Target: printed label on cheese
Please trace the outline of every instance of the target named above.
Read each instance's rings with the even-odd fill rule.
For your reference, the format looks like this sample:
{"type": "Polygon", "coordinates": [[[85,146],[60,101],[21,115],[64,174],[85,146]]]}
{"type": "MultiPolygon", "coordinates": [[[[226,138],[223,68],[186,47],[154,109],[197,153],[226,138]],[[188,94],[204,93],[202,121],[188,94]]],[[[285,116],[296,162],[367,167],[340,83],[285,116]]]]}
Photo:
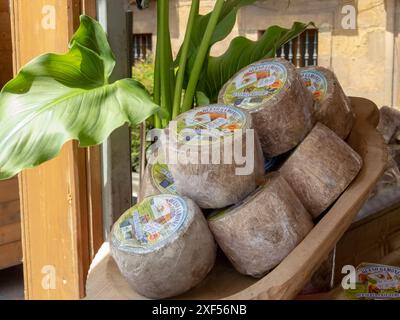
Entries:
{"type": "Polygon", "coordinates": [[[314,100],[321,101],[325,97],[327,90],[327,81],[324,75],[320,72],[316,70],[301,70],[300,74],[304,81],[306,86],[311,93],[313,94],[314,100]]]}
{"type": "Polygon", "coordinates": [[[183,199],[178,196],[165,194],[145,198],[141,203],[134,206],[121,216],[115,226],[113,232],[113,240],[117,241],[119,247],[138,253],[154,249],[163,245],[168,238],[180,229],[187,217],[187,206],[183,199]]]}
{"type": "Polygon", "coordinates": [[[258,107],[263,103],[269,100],[283,88],[287,80],[287,70],[285,66],[278,62],[269,61],[253,65],[248,68],[235,77],[231,83],[227,87],[223,99],[224,103],[250,110],[258,107]]]}
{"type": "Polygon", "coordinates": [[[176,188],[175,186],[173,177],[167,165],[156,162],[155,164],[151,166],[151,177],[153,184],[160,192],[165,193],[176,194],[176,188]]]}
{"type": "Polygon", "coordinates": [[[346,294],[349,298],[356,299],[400,299],[400,268],[391,266],[377,264],[363,263],[356,268],[355,282],[355,289],[347,289],[346,294]]]}
{"type": "Polygon", "coordinates": [[[243,111],[230,106],[220,105],[211,105],[194,109],[191,111],[186,113],[177,120],[177,127],[178,141],[182,143],[198,145],[199,144],[205,144],[219,141],[225,137],[233,135],[234,131],[235,130],[244,128],[246,123],[246,116],[243,111]]]}

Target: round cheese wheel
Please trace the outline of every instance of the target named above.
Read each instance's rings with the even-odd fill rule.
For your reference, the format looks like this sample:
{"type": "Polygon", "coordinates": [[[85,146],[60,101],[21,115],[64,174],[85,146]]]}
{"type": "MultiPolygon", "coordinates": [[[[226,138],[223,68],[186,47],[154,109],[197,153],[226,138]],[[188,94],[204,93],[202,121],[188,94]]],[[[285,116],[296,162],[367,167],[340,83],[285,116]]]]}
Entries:
{"type": "Polygon", "coordinates": [[[208,227],[206,219],[196,204],[191,199],[168,194],[162,194],[146,198],[139,204],[130,209],[120,217],[113,227],[111,235],[111,253],[123,275],[136,292],[148,298],[166,298],[178,295],[190,289],[202,281],[214,265],[216,254],[216,244],[208,227]]]}
{"type": "Polygon", "coordinates": [[[163,160],[157,159],[153,162],[149,162],[146,166],[141,183],[139,194],[139,202],[143,199],[149,196],[154,195],[165,193],[166,194],[176,194],[176,189],[173,176],[169,169],[168,165],[163,160]]]}
{"type": "Polygon", "coordinates": [[[283,165],[280,169],[280,172],[292,187],[307,210],[316,218],[336,200],[338,196],[342,193],[356,176],[362,167],[362,158],[345,142],[340,138],[331,130],[321,123],[317,123],[314,128],[283,165]]]}
{"type": "Polygon", "coordinates": [[[252,121],[248,113],[232,106],[218,105],[210,105],[196,108],[180,115],[175,122],[176,130],[170,127],[169,134],[169,143],[162,143],[167,146],[168,152],[177,155],[176,161],[167,160],[168,166],[173,176],[177,193],[181,195],[187,196],[196,202],[201,208],[222,208],[235,203],[243,199],[250,193],[255,190],[258,184],[263,182],[264,174],[264,161],[260,144],[256,133],[252,129],[252,121]]]}
{"type": "Polygon", "coordinates": [[[399,143],[395,140],[397,140],[397,135],[400,130],[400,111],[392,107],[384,106],[380,109],[380,116],[379,123],[377,127],[378,131],[383,135],[384,141],[388,144],[399,143]]]}
{"type": "Polygon", "coordinates": [[[309,66],[311,67],[300,68],[299,72],[306,86],[313,96],[315,102],[314,106],[315,110],[315,119],[328,127],[344,140],[347,137],[351,130],[355,119],[350,100],[345,94],[334,73],[328,69],[317,66],[309,66]]]}
{"type": "Polygon", "coordinates": [[[260,187],[241,203],[230,208],[212,215],[207,220],[218,244],[237,270],[241,273],[255,277],[260,277],[276,266],[291,252],[313,227],[311,217],[287,182],[277,173],[272,173],[267,176],[265,185],[260,187]]]}
{"type": "Polygon", "coordinates": [[[264,154],[268,159],[288,151],[300,143],[311,129],[314,123],[313,118],[313,98],[300,78],[293,64],[283,59],[276,58],[262,60],[245,67],[229,80],[219,92],[219,102],[236,106],[250,112],[254,122],[254,127],[258,132],[264,154]]]}

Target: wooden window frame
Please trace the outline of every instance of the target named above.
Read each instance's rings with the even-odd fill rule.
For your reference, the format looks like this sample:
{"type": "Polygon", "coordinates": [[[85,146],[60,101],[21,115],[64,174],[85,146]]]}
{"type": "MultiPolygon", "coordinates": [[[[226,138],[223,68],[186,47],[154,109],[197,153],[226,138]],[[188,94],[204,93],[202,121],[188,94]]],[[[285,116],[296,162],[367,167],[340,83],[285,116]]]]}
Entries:
{"type": "MultiPolygon", "coordinates": [[[[86,148],[79,148],[78,143],[74,141],[65,144],[58,157],[36,168],[23,171],[19,176],[21,209],[22,241],[24,268],[25,298],[30,299],[78,299],[84,297],[86,277],[91,260],[103,241],[101,162],[100,147],[86,148]]],[[[45,52],[65,52],[68,47],[68,42],[79,23],[79,15],[84,11],[92,16],[96,12],[94,0],[10,0],[13,50],[14,74],[20,67],[39,54],[45,52]],[[40,25],[42,10],[45,5],[53,6],[56,11],[56,30],[44,30],[40,25]]]]}

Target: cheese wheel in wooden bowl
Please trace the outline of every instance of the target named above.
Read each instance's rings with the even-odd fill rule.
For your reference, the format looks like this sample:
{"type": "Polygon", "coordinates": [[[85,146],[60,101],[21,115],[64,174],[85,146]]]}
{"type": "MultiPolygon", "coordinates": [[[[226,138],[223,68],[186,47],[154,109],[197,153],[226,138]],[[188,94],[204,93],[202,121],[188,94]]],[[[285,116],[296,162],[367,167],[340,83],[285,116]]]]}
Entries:
{"type": "Polygon", "coordinates": [[[188,198],[167,194],[162,194],[146,198],[139,204],[133,207],[123,214],[114,225],[111,234],[111,253],[118,266],[119,270],[135,291],[148,298],[168,298],[185,292],[193,287],[203,280],[209,271],[213,268],[216,256],[216,245],[203,214],[195,203],[188,198]]]}
{"type": "Polygon", "coordinates": [[[233,265],[240,273],[257,277],[262,276],[277,265],[291,252],[313,227],[312,219],[292,189],[279,173],[272,173],[267,176],[266,183],[258,189],[242,202],[232,207],[212,215],[207,220],[217,242],[233,265]]]}
{"type": "Polygon", "coordinates": [[[313,116],[313,98],[298,74],[294,65],[284,59],[277,58],[261,60],[242,69],[227,82],[221,90],[218,99],[220,103],[233,105],[251,113],[256,131],[259,135],[265,157],[271,158],[286,152],[298,145],[312,128],[314,123],[313,116]]]}
{"type": "Polygon", "coordinates": [[[313,95],[315,103],[315,117],[316,121],[321,122],[333,131],[344,140],[349,135],[354,123],[354,115],[349,98],[345,94],[334,73],[327,68],[316,66],[311,66],[298,69],[301,76],[306,86],[313,95]]]}
{"type": "Polygon", "coordinates": [[[317,123],[313,129],[281,167],[280,172],[293,189],[307,210],[316,218],[335,201],[357,175],[362,166],[362,158],[344,141],[331,130],[321,123],[317,123]]]}
{"type": "Polygon", "coordinates": [[[220,105],[209,105],[196,108],[182,114],[173,122],[169,126],[168,143],[163,143],[167,149],[168,158],[167,163],[173,177],[177,193],[188,197],[195,201],[201,208],[222,208],[240,201],[256,189],[257,185],[263,182],[264,174],[264,160],[260,144],[256,133],[252,128],[252,119],[248,113],[232,106],[220,105]],[[172,155],[176,155],[176,159],[172,159],[172,155]]]}

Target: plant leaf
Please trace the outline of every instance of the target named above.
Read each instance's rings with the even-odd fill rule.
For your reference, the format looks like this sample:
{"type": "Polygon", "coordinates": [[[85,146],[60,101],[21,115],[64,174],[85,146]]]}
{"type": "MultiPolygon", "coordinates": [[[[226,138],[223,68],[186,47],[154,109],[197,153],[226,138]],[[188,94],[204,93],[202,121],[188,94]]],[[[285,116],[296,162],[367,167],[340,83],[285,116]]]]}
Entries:
{"type": "Polygon", "coordinates": [[[108,44],[103,43],[106,39],[97,28],[94,21],[84,20],[90,24],[84,33],[80,27],[80,34],[74,38],[69,51],[65,55],[47,54],[38,57],[22,68],[16,77],[5,85],[0,95],[0,179],[8,179],[23,169],[33,167],[53,158],[59,153],[64,143],[69,140],[78,140],[82,147],[99,144],[105,140],[112,131],[126,123],[133,125],[140,123],[157,111],[159,107],[153,103],[148,93],[140,83],[131,79],[123,79],[108,85],[108,76],[112,71],[112,62],[108,44]],[[89,47],[83,46],[88,43],[81,39],[93,39],[89,47]]]}
{"type": "Polygon", "coordinates": [[[109,78],[115,66],[115,58],[107,39],[107,37],[103,29],[99,23],[95,20],[85,15],[80,15],[80,25],[70,41],[70,48],[76,42],[85,47],[95,52],[104,62],[104,72],[105,78],[109,78]]]}
{"type": "Polygon", "coordinates": [[[218,94],[223,85],[236,73],[245,66],[263,58],[274,57],[276,50],[285,43],[295,38],[305,30],[310,24],[295,22],[290,30],[277,26],[273,26],[269,27],[258,41],[253,41],[241,36],[234,38],[226,52],[220,56],[216,57],[210,56],[207,61],[207,66],[204,67],[204,71],[198,83],[197,91],[203,91],[208,98],[213,102],[217,100],[218,94]]]}
{"type": "Polygon", "coordinates": [[[196,94],[196,102],[197,106],[206,105],[210,104],[210,100],[209,99],[203,92],[199,91],[197,91],[196,94]]]}
{"type": "MultiPolygon", "coordinates": [[[[213,35],[210,45],[210,47],[217,42],[225,39],[227,35],[231,32],[235,24],[236,20],[236,16],[239,9],[244,6],[254,3],[257,0],[226,0],[224,4],[220,15],[219,20],[213,35]]],[[[196,15],[191,40],[189,52],[188,64],[190,70],[193,65],[194,61],[198,49],[202,40],[204,33],[209,21],[212,12],[205,15],[196,15]]],[[[175,66],[178,66],[181,53],[180,49],[175,61],[175,66]]]]}

